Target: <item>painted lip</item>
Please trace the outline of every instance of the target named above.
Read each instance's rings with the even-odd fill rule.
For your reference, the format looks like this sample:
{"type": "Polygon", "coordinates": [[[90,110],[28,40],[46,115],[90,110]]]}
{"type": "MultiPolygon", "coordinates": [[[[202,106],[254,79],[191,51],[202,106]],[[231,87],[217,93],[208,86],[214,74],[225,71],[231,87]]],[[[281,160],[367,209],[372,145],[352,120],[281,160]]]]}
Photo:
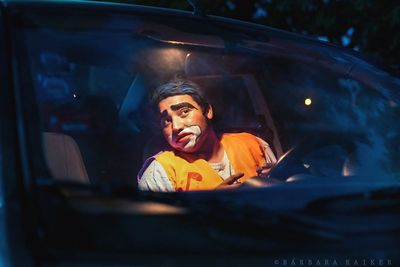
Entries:
{"type": "Polygon", "coordinates": [[[176,141],[177,143],[181,143],[185,142],[189,140],[192,134],[193,133],[181,133],[183,134],[178,134],[177,138],[176,136],[176,141]]]}

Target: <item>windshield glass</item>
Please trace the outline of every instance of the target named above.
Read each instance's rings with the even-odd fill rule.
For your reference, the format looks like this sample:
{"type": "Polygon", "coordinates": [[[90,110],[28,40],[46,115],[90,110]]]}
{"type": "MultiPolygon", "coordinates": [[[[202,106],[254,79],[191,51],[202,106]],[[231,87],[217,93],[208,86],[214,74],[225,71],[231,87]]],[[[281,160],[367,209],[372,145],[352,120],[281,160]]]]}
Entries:
{"type": "Polygon", "coordinates": [[[390,179],[399,180],[400,169],[399,108],[399,80],[356,57],[334,47],[297,37],[258,30],[231,28],[222,24],[194,20],[116,15],[93,16],[84,12],[66,13],[61,16],[51,13],[33,11],[28,15],[21,16],[18,22],[16,38],[19,70],[24,90],[34,89],[38,105],[44,150],[35,152],[43,154],[53,179],[85,183],[118,183],[138,186],[138,180],[154,160],[159,162],[154,171],[161,165],[168,181],[155,187],[147,184],[140,188],[165,191],[210,189],[214,186],[202,187],[204,181],[218,174],[225,179],[235,173],[243,172],[246,179],[261,175],[255,169],[270,164],[264,178],[292,182],[307,177],[340,177],[365,176],[365,181],[390,179]],[[154,104],[149,100],[157,89],[176,78],[191,81],[200,88],[212,110],[191,98],[182,102],[186,105],[176,109],[170,95],[154,104]],[[191,164],[196,160],[187,160],[211,139],[210,128],[222,143],[223,153],[202,158],[210,165],[198,173],[181,169],[183,165],[179,163],[174,167],[163,163],[180,156],[191,164]],[[251,144],[255,140],[261,144],[262,159],[257,157],[251,144]],[[175,125],[183,120],[192,115],[198,122],[182,126],[175,125]],[[184,172],[186,181],[170,177],[172,173],[184,172]],[[240,169],[248,162],[255,170],[240,169]],[[188,129],[178,133],[174,127],[188,129]],[[219,169],[221,161],[229,164],[219,169]]]}

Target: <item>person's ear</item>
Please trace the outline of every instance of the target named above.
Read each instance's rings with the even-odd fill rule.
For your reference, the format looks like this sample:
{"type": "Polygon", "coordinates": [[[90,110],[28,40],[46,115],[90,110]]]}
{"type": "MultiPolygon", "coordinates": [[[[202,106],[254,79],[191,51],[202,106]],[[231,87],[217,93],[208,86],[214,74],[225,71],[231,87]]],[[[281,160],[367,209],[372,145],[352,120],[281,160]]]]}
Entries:
{"type": "Polygon", "coordinates": [[[213,117],[213,109],[211,105],[209,104],[208,103],[208,108],[206,114],[205,114],[207,119],[211,120],[213,117]]]}

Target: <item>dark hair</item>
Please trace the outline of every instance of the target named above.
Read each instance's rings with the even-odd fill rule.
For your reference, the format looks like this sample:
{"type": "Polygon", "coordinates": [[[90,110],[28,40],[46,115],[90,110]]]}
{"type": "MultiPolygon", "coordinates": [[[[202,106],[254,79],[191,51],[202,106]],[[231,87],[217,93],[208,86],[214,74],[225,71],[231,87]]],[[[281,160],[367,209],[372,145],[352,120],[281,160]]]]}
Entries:
{"type": "Polygon", "coordinates": [[[156,88],[152,96],[151,101],[153,106],[157,106],[160,101],[169,97],[177,95],[190,95],[193,99],[201,108],[203,113],[207,112],[209,107],[209,103],[207,102],[203,92],[197,84],[187,79],[184,79],[176,77],[168,82],[156,88]]]}

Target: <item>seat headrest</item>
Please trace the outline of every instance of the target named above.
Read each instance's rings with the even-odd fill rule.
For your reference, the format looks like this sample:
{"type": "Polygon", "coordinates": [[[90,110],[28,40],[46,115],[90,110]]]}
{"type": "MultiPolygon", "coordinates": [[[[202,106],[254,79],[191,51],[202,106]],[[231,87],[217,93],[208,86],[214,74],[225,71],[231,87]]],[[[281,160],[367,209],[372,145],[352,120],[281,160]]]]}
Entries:
{"type": "Polygon", "coordinates": [[[55,179],[74,182],[85,183],[90,183],[82,157],[80,150],[76,142],[68,135],[56,133],[44,132],[43,135],[43,148],[46,161],[52,175],[55,179]]]}

